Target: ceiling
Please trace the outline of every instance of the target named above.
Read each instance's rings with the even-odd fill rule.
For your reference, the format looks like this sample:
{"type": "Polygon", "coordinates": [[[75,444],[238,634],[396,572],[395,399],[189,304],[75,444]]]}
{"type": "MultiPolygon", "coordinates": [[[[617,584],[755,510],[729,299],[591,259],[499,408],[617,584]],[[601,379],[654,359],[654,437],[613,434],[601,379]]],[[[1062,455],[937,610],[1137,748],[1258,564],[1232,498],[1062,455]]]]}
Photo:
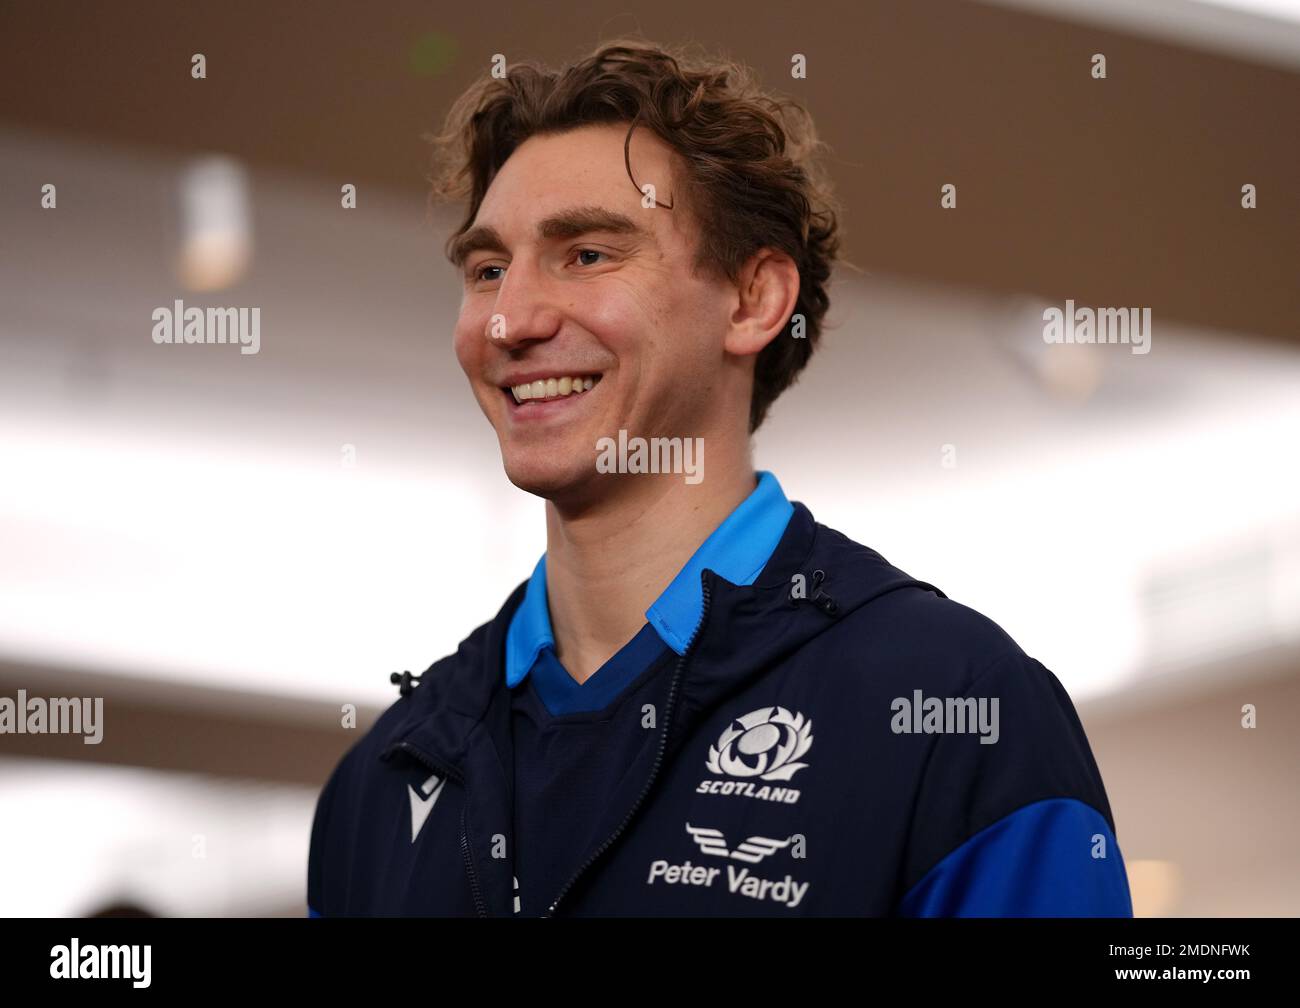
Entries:
{"type": "Polygon", "coordinates": [[[552,7],[509,1],[487,7],[390,0],[382,5],[338,1],[322,8],[241,0],[184,4],[147,0],[133,4],[11,3],[0,8],[0,89],[8,96],[0,126],[175,153],[222,151],[267,169],[416,193],[424,189],[428,153],[422,137],[495,53],[555,63],[590,50],[599,39],[634,31],[667,44],[693,40],[752,64],[766,83],[806,102],[832,150],[831,169],[844,205],[848,260],[867,271],[1094,304],[1151,306],[1154,318],[1282,340],[1300,340],[1300,200],[1295,183],[1300,156],[1300,72],[1104,26],[1050,19],[1035,11],[952,0],[913,2],[809,2],[756,9],[752,3],[630,2],[622,6],[572,0],[558,19],[552,7]],[[808,79],[794,81],[787,71],[795,51],[808,57],[808,79]],[[958,209],[939,210],[939,186],[958,185],[958,209]],[[1240,209],[1240,187],[1249,182],[1259,190],[1258,210],[1240,209]],[[1107,80],[1091,79],[1089,58],[1100,51],[1108,60],[1107,80]],[[190,56],[206,55],[208,79],[189,78],[190,56]]]}

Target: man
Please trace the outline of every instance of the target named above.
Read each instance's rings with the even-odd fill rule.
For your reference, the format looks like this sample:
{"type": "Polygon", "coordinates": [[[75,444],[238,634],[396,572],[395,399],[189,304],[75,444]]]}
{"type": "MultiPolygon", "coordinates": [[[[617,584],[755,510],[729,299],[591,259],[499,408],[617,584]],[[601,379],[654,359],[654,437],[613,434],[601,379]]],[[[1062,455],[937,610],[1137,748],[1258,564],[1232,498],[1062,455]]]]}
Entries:
{"type": "Polygon", "coordinates": [[[459,101],[439,142],[448,162],[439,189],[469,196],[469,213],[448,244],[464,283],[454,349],[479,405],[496,432],[507,478],[545,501],[547,552],[496,616],[418,678],[334,770],[319,799],[312,835],[307,898],[312,915],[1131,915],[1126,878],[1102,782],[1072,705],[1056,678],[990,621],[815,520],[752,462],[750,436],[814,350],[828,303],[825,287],[837,246],[835,215],[809,157],[817,141],[793,105],[769,102],[737,66],[699,67],[649,45],[613,43],[557,75],[524,65],[478,86],[459,101]]]}

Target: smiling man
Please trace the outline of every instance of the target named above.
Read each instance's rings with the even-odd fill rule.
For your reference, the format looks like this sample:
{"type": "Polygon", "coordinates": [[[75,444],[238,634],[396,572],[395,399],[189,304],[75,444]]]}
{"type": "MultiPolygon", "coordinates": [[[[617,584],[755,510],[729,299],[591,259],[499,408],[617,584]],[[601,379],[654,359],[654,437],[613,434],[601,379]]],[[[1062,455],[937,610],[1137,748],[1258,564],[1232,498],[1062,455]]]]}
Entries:
{"type": "Polygon", "coordinates": [[[473,87],[454,107],[439,142],[439,194],[468,200],[468,214],[447,245],[464,284],[454,351],[497,438],[507,479],[544,502],[547,551],[494,618],[419,677],[401,676],[402,696],[336,767],[318,801],[307,878],[312,915],[1130,915],[1126,878],[1102,781],[1069,698],[1053,675],[990,621],[817,521],[753,463],[751,437],[816,349],[828,303],[826,287],[839,242],[832,202],[812,159],[818,143],[799,107],[764,95],[746,71],[633,42],[610,44],[558,73],[523,64],[473,87]]]}

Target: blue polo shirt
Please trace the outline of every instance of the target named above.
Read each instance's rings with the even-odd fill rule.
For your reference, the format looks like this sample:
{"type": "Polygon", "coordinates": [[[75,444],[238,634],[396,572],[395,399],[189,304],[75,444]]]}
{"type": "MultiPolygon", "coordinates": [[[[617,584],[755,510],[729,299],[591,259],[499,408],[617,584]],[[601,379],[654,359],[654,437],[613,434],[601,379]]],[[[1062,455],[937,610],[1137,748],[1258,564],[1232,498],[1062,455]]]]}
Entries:
{"type": "Polygon", "coordinates": [[[793,514],[793,507],[771,472],[759,472],[756,488],[709,536],[645,613],[647,621],[636,635],[582,684],[577,683],[557,659],[547,600],[545,555],[539,560],[508,629],[505,647],[505,676],[512,695],[515,862],[520,916],[534,916],[543,913],[595,844],[606,838],[592,835],[598,815],[641,750],[656,734],[643,726],[646,704],[662,711],[673,666],[698,626],[704,608],[700,574],[706,567],[738,586],[752,584],[770,559],[793,514]]]}

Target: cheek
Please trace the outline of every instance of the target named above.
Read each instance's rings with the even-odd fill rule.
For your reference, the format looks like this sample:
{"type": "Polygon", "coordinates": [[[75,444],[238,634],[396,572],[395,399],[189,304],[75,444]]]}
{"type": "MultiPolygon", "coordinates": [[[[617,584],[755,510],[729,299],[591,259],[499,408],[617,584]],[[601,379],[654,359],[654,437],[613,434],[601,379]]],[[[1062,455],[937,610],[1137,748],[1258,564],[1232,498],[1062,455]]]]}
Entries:
{"type": "Polygon", "coordinates": [[[478,335],[479,331],[475,320],[462,317],[457,323],[453,333],[453,349],[462,369],[469,373],[475,364],[481,359],[482,349],[482,342],[478,335]]]}
{"type": "Polygon", "coordinates": [[[659,326],[659,338],[663,341],[669,364],[694,375],[697,381],[706,378],[721,365],[724,357],[723,345],[726,329],[726,307],[713,292],[691,286],[681,291],[661,307],[661,320],[659,326]]]}
{"type": "Polygon", "coordinates": [[[566,307],[574,321],[593,335],[620,361],[620,368],[637,381],[674,385],[680,395],[682,375],[694,374],[699,382],[721,366],[727,307],[715,291],[690,280],[664,276],[663,282],[649,283],[617,282],[586,303],[566,307]]]}

